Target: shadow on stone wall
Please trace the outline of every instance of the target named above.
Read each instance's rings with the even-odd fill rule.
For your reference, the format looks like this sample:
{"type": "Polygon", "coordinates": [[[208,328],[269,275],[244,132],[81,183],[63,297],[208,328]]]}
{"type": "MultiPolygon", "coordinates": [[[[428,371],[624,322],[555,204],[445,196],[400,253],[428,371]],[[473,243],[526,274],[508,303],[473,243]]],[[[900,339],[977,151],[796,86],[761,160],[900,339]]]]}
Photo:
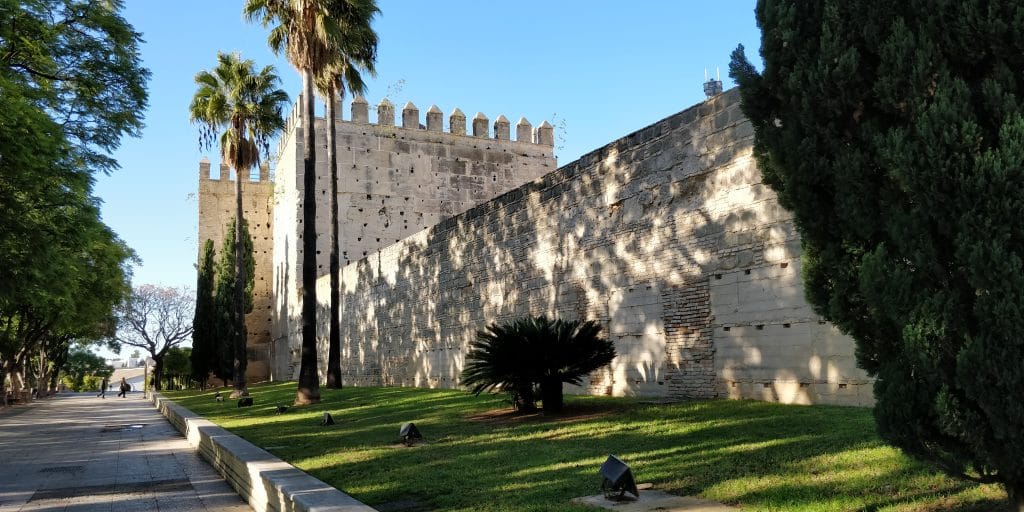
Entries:
{"type": "MultiPolygon", "coordinates": [[[[809,386],[855,374],[852,343],[848,340],[818,354],[810,326],[803,337],[765,335],[766,326],[789,328],[819,323],[803,299],[799,281],[799,242],[788,213],[776,204],[773,193],[763,184],[751,154],[752,129],[739,110],[738,93],[730,91],[611,143],[551,173],[344,267],[342,279],[342,367],[347,385],[456,387],[468,344],[487,323],[540,314],[599,321],[619,352],[610,368],[593,373],[583,387],[566,391],[601,394],[685,397],[745,396],[786,401],[812,401],[829,395],[809,386]],[[797,393],[787,397],[775,391],[775,379],[796,383],[797,393]],[[822,357],[834,359],[822,377],[822,357]]],[[[319,320],[321,340],[326,340],[327,307],[322,304],[319,320]]],[[[329,277],[318,281],[318,297],[328,298],[329,277]]]]}

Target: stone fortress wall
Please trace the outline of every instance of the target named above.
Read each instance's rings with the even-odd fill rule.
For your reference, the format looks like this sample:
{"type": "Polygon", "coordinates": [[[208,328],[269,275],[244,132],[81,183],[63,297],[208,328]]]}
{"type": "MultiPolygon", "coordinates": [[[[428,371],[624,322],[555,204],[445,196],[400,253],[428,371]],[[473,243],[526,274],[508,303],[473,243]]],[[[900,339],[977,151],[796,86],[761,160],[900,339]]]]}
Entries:
{"type": "MultiPolygon", "coordinates": [[[[269,376],[270,347],[272,320],[272,296],[271,279],[273,247],[271,226],[272,222],[271,199],[274,185],[269,176],[268,167],[260,168],[257,180],[243,180],[243,215],[249,225],[250,235],[253,239],[254,269],[253,311],[245,316],[248,335],[248,351],[247,378],[251,381],[266,380],[269,376]]],[[[212,240],[219,258],[228,223],[235,214],[235,184],[228,167],[222,164],[217,178],[211,178],[211,164],[205,157],[199,164],[198,223],[198,248],[201,254],[203,245],[207,239],[212,240]]]]}
{"type": "MultiPolygon", "coordinates": [[[[409,102],[401,111],[401,127],[395,124],[395,107],[386,99],[376,106],[377,122],[370,124],[367,100],[357,97],[352,101],[350,120],[334,119],[337,133],[336,148],[339,165],[339,247],[342,265],[362,260],[382,249],[498,195],[553,171],[557,167],[553,154],[554,128],[546,122],[535,128],[525,119],[517,121],[513,140],[511,123],[501,115],[492,123],[479,112],[467,123],[467,118],[457,107],[448,118],[448,131],[443,130],[444,116],[436,105],[427,110],[424,125],[418,109],[409,102]]],[[[303,169],[301,127],[304,120],[299,108],[294,109],[278,152],[273,195],[273,285],[272,376],[276,379],[297,378],[301,334],[300,315],[300,290],[302,270],[302,221],[303,169]]],[[[326,151],[327,119],[316,118],[317,167],[317,271],[319,276],[328,276],[330,243],[329,172],[326,151]]],[[[328,291],[321,291],[317,297],[328,301],[328,291]]],[[[340,104],[335,112],[342,116],[340,104]]]]}
{"type": "MultiPolygon", "coordinates": [[[[530,313],[599,320],[619,353],[609,370],[597,372],[571,392],[680,398],[733,397],[797,403],[871,404],[871,380],[854,363],[854,342],[815,315],[804,299],[800,276],[800,242],[789,213],[777,204],[773,191],[763,184],[752,153],[753,128],[740,112],[738,91],[732,90],[631,134],[539,178],[461,213],[443,208],[446,195],[433,199],[439,211],[407,226],[403,219],[416,209],[397,217],[401,230],[381,239],[378,250],[359,245],[342,274],[343,371],[346,385],[457,387],[468,344],[483,325],[530,313]]],[[[359,220],[382,222],[401,208],[422,186],[437,187],[440,171],[476,150],[482,156],[466,167],[448,168],[448,184],[499,179],[494,165],[513,169],[541,163],[519,178],[549,169],[549,144],[510,146],[507,153],[494,152],[500,141],[466,139],[479,147],[447,146],[442,157],[425,158],[453,141],[436,130],[400,130],[380,124],[377,128],[352,124],[338,144],[356,165],[345,169],[348,213],[344,218],[347,236],[361,236],[359,220]]],[[[319,339],[327,340],[328,277],[318,280],[319,339]]],[[[496,189],[472,195],[457,189],[467,203],[496,189]]],[[[275,255],[275,276],[283,263],[275,255]]],[[[277,228],[285,217],[275,215],[277,228]]]]}
{"type": "MultiPolygon", "coordinates": [[[[469,121],[455,108],[444,131],[441,110],[431,106],[422,125],[417,108],[407,103],[396,127],[394,106],[385,100],[377,106],[378,123],[369,123],[369,106],[360,97],[353,102],[350,120],[338,119],[339,190],[342,280],[343,365],[347,384],[456,387],[468,342],[483,325],[529,313],[599,320],[621,354],[609,370],[594,374],[577,392],[664,397],[734,397],[800,403],[871,404],[871,380],[854,365],[853,341],[816,316],[804,300],[800,278],[799,238],[788,214],[762,182],[751,153],[752,129],[740,112],[737,91],[730,91],[631,134],[555,171],[552,126],[517,122],[514,142],[510,123],[501,115],[492,125],[481,113],[469,121]]],[[[265,172],[245,186],[245,208],[256,247],[256,305],[247,319],[250,335],[249,379],[293,379],[298,369],[301,256],[302,141],[296,135],[303,121],[296,108],[281,144],[273,184],[265,172]]],[[[226,221],[233,215],[233,183],[223,167],[220,179],[211,179],[208,160],[200,163],[199,240],[213,239],[219,250],[226,221]]],[[[326,361],[329,231],[328,172],[325,158],[318,158],[317,211],[321,363],[326,361]]],[[[319,156],[326,155],[325,119],[316,118],[319,156]]]]}

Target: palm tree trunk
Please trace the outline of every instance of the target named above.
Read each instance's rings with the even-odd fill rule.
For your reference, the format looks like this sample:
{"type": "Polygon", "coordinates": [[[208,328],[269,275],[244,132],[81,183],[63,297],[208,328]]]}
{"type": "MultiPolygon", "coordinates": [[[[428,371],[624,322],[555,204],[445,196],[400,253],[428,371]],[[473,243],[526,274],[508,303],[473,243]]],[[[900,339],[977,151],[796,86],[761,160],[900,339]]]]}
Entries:
{"type": "MultiPolygon", "coordinates": [[[[245,322],[244,289],[247,278],[244,257],[243,227],[244,223],[242,190],[243,170],[235,168],[235,206],[236,210],[234,259],[235,263],[235,280],[233,292],[234,327],[233,390],[230,396],[236,398],[248,395],[246,384],[247,352],[246,353],[247,333],[245,322]]],[[[241,126],[234,126],[241,139],[243,131],[241,126]]]]}
{"type": "Polygon", "coordinates": [[[315,127],[313,81],[311,71],[303,70],[303,159],[304,165],[303,188],[303,231],[301,336],[302,334],[300,370],[298,388],[295,404],[300,405],[320,402],[319,380],[317,363],[316,314],[317,303],[316,298],[316,224],[315,127]]]}
{"type": "Polygon", "coordinates": [[[329,268],[330,274],[330,308],[329,341],[327,376],[327,387],[335,389],[343,388],[341,372],[340,335],[340,316],[339,305],[340,295],[338,217],[338,165],[335,144],[336,137],[335,112],[335,99],[338,92],[332,88],[326,102],[326,115],[328,127],[327,136],[327,157],[330,167],[330,220],[331,240],[329,268]]]}

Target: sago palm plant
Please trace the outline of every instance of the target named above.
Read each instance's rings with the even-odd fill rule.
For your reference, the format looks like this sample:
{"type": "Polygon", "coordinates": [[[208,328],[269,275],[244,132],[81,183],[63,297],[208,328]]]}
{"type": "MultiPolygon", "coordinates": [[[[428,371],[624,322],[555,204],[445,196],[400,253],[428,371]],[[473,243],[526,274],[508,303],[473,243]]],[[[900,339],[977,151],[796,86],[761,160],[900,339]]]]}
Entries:
{"type": "Polygon", "coordinates": [[[474,394],[499,389],[512,393],[514,405],[523,410],[534,410],[536,399],[540,399],[546,412],[560,412],[563,407],[562,383],[580,385],[585,375],[610,363],[616,355],[613,343],[600,336],[601,326],[594,321],[550,319],[543,315],[538,317],[525,317],[502,324],[493,323],[477,333],[477,339],[471,343],[461,380],[474,394]]]}

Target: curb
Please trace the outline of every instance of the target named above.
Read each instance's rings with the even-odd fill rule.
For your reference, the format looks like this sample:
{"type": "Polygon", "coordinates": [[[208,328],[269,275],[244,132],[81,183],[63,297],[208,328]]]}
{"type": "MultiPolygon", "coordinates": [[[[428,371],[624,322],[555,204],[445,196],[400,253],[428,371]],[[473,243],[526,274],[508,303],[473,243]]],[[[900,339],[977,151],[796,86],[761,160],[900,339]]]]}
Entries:
{"type": "Polygon", "coordinates": [[[264,450],[233,434],[157,393],[151,393],[149,398],[155,406],[186,439],[202,458],[210,463],[256,512],[378,512],[372,508],[281,460],[264,450]]]}

